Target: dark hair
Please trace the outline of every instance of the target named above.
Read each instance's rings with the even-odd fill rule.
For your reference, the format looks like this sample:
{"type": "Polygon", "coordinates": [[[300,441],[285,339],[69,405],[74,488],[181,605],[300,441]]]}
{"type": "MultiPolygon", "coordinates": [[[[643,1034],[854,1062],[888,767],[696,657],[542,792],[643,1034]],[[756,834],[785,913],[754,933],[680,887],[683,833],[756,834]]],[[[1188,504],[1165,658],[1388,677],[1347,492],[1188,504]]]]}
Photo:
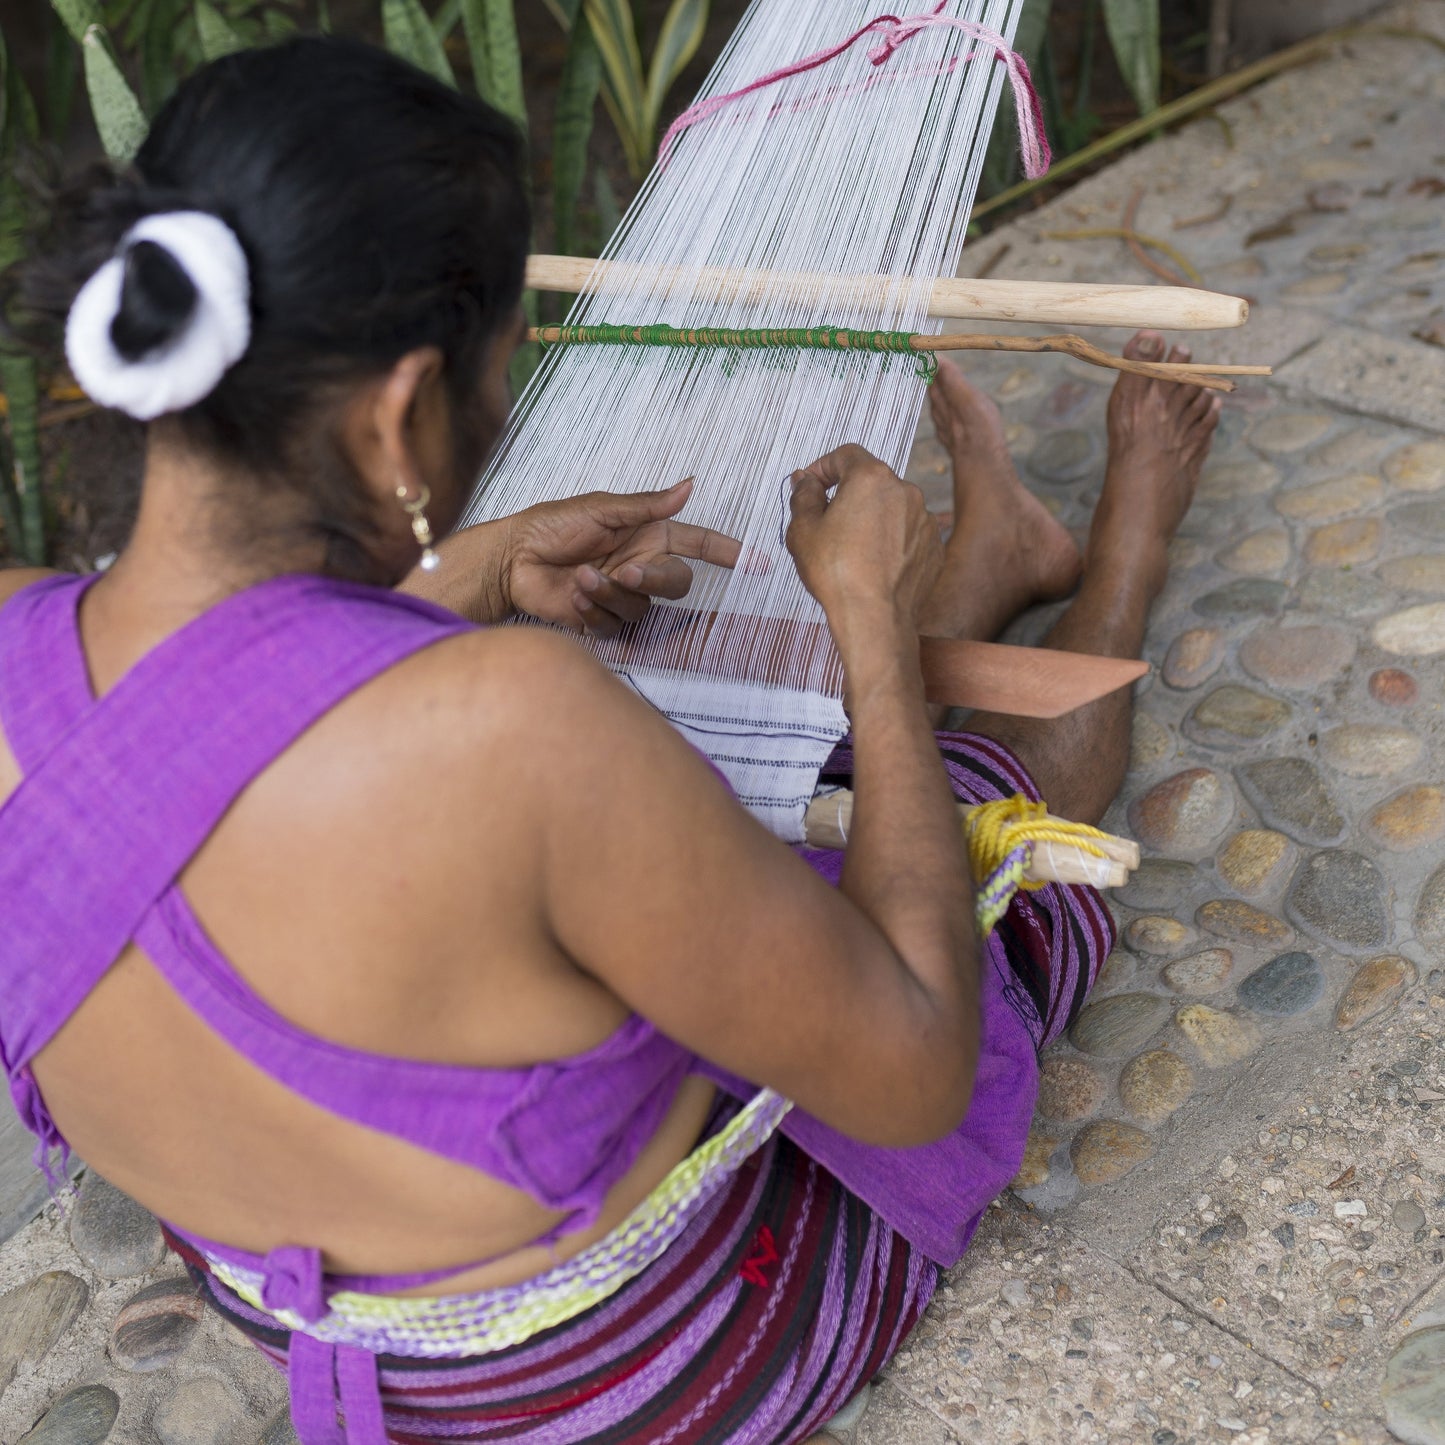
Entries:
{"type": "MultiPolygon", "coordinates": [[[[146,215],[175,210],[207,210],[231,225],[246,252],[250,270],[252,335],[248,350],[209,396],[172,419],[188,442],[259,477],[303,492],[328,543],[328,571],[365,576],[375,524],[370,504],[326,438],[315,435],[319,407],[341,384],[386,371],[407,351],[429,344],[441,349],[459,423],[473,414],[483,358],[520,299],[530,227],[519,133],[503,115],[381,50],[349,40],[309,38],[226,56],[193,74],[161,111],[128,174],[93,179],[61,198],[51,239],[15,271],[10,315],[60,328],[79,287],[115,250],[126,230],[146,215]]],[[[129,250],[121,308],[111,333],[121,355],[138,358],[178,335],[196,303],[192,281],[163,248],[144,241],[129,250]]],[[[462,436],[458,452],[477,451],[476,439],[462,436]]]]}

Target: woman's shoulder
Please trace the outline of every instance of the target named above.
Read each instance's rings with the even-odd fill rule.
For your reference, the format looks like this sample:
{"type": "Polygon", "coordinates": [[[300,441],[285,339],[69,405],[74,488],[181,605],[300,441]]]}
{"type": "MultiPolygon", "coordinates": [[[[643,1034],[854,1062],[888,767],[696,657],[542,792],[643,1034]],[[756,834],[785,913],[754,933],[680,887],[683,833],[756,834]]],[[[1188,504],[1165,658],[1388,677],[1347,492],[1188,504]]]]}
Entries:
{"type": "Polygon", "coordinates": [[[4,606],[12,597],[32,584],[58,574],[48,569],[25,567],[0,567],[0,607],[4,606]]]}

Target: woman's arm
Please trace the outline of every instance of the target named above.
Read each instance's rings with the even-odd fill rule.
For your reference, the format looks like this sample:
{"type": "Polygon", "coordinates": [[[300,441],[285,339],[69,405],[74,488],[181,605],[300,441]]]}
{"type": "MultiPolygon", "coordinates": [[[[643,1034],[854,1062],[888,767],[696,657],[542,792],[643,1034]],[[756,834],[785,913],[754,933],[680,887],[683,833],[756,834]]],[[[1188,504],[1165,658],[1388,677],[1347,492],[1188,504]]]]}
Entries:
{"type": "Polygon", "coordinates": [[[513,779],[533,793],[543,821],[544,912],[557,943],[576,964],[678,1041],[733,1072],[779,1089],[832,1127],[869,1142],[905,1146],[939,1137],[955,1127],[968,1107],[977,1056],[976,942],[971,923],[971,891],[955,808],[928,724],[917,658],[916,612],[937,571],[938,537],[917,493],[862,453],[832,459],[797,491],[793,546],[807,581],[823,593],[847,667],[859,762],[859,834],[839,893],[740,808],[668,724],[596,665],[554,637],[529,639],[515,679],[528,695],[509,744],[533,761],[513,779]],[[837,477],[838,500],[826,505],[821,492],[837,477]]]}

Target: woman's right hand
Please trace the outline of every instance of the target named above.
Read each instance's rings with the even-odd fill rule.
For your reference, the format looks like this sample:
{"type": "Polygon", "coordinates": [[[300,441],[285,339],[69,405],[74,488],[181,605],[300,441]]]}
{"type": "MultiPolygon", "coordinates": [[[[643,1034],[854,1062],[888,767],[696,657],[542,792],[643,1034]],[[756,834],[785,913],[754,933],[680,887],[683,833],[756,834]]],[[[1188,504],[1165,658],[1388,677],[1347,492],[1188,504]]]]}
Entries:
{"type": "Polygon", "coordinates": [[[809,593],[823,606],[839,649],[844,649],[855,624],[876,629],[882,614],[898,628],[917,633],[920,614],[938,579],[944,558],[939,529],[927,510],[922,492],[859,446],[845,446],[794,474],[787,544],[809,593]]]}

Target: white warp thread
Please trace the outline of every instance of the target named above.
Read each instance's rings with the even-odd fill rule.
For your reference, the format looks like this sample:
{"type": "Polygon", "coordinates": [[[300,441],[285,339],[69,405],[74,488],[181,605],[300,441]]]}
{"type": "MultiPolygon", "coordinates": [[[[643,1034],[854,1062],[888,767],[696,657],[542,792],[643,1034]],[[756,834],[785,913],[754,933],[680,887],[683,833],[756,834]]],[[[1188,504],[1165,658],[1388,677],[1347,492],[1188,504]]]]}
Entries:
{"type": "MultiPolygon", "coordinates": [[[[803,351],[755,352],[575,345],[555,348],[518,404],[511,426],[466,515],[467,523],[508,515],[529,505],[598,488],[631,493],[698,478],[684,519],[743,538],[746,564],[733,573],[701,565],[686,603],[659,605],[624,643],[595,643],[595,651],[722,766],[751,810],[788,841],[800,841],[817,774],[845,728],[841,672],[820,610],[804,590],[784,546],[790,473],[845,443],[859,443],[901,473],[906,465],[927,387],[908,356],[803,351]],[[690,626],[693,645],[684,672],[669,664],[690,626]],[[713,626],[713,615],[751,619],[746,625],[713,626]]],[[[864,46],[821,71],[790,78],[682,134],[665,169],[655,169],[607,250],[607,258],[639,267],[607,276],[573,308],[570,324],[665,324],[678,327],[842,327],[936,333],[928,308],[933,277],[955,275],[1004,77],[991,52],[966,61],[976,42],[955,28],[938,25],[910,41],[910,68],[882,84],[864,46]],[[757,296],[744,301],[699,283],[706,266],[775,272],[757,296]],[[825,301],[796,278],[806,273],[885,276],[891,285],[825,301]]],[[[726,94],[861,27],[878,14],[878,0],[755,0],[699,97],[726,94]]],[[[1023,0],[955,0],[950,12],[1012,38],[1023,0]]]]}

